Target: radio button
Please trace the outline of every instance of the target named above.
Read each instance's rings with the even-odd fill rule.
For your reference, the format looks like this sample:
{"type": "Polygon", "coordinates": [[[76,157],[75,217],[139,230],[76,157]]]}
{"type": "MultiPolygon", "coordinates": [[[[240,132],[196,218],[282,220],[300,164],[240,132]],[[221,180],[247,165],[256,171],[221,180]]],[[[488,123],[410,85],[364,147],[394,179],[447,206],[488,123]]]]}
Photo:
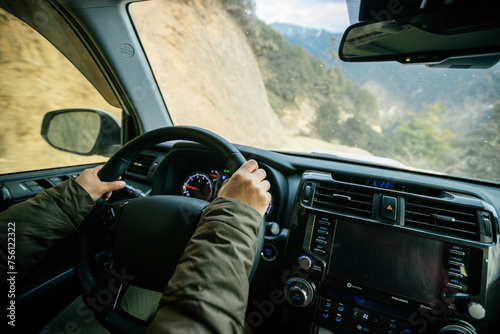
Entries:
{"type": "Polygon", "coordinates": [[[318,234],[327,235],[329,234],[329,232],[324,230],[317,230],[317,232],[318,234]]]}
{"type": "Polygon", "coordinates": [[[325,255],[326,252],[324,250],[317,248],[314,249],[314,253],[315,253],[319,255],[325,255]]]}
{"type": "Polygon", "coordinates": [[[463,289],[462,286],[450,283],[447,283],[446,285],[451,288],[457,290],[461,291],[463,289]]]}
{"type": "Polygon", "coordinates": [[[325,220],[322,218],[319,220],[319,224],[325,226],[330,226],[330,222],[325,220]]]}
{"type": "Polygon", "coordinates": [[[465,263],[465,261],[463,257],[461,256],[454,255],[450,255],[449,259],[452,261],[454,261],[460,263],[465,263]]]}
{"type": "Polygon", "coordinates": [[[316,239],[315,242],[317,242],[319,244],[326,245],[327,243],[327,241],[319,239],[316,239]]]}
{"type": "Polygon", "coordinates": [[[299,267],[305,270],[309,269],[312,265],[312,260],[309,256],[305,255],[301,255],[298,259],[298,261],[299,267]]]}
{"type": "Polygon", "coordinates": [[[464,264],[460,262],[452,261],[454,260],[450,260],[449,259],[448,264],[461,267],[464,267],[464,264]]]}
{"type": "Polygon", "coordinates": [[[462,251],[459,251],[454,249],[450,249],[449,252],[450,253],[456,255],[464,256],[466,253],[462,251]]]}
{"type": "Polygon", "coordinates": [[[460,278],[462,278],[465,276],[462,274],[450,271],[446,274],[448,274],[448,276],[456,277],[460,278]]]}

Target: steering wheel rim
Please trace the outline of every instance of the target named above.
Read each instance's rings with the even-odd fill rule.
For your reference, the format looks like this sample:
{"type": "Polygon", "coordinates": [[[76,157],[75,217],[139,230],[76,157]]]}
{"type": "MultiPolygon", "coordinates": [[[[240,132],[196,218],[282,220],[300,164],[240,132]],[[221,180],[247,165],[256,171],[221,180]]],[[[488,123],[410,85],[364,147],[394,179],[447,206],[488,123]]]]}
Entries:
{"type": "MultiPolygon", "coordinates": [[[[136,333],[145,332],[149,323],[133,316],[122,309],[119,305],[127,286],[122,284],[119,289],[112,288],[111,280],[117,281],[116,277],[123,276],[127,277],[126,272],[120,272],[119,265],[114,269],[106,268],[98,274],[95,257],[91,244],[97,227],[106,223],[104,217],[109,217],[110,213],[134,206],[141,208],[142,202],[149,203],[163,201],[174,203],[170,208],[184,214],[188,211],[193,210],[188,214],[194,217],[198,215],[197,220],[209,202],[178,196],[153,196],[114,205],[108,204],[101,200],[97,203],[80,228],[77,232],[75,244],[75,273],[82,290],[82,296],[86,304],[95,314],[97,319],[111,332],[128,333],[136,333]],[[112,300],[99,310],[90,301],[95,300],[103,291],[112,292],[112,300]],[[147,202],[150,198],[157,198],[147,202]]],[[[135,156],[144,150],[157,144],[174,140],[186,140],[200,143],[221,154],[225,159],[231,172],[236,171],[246,160],[241,153],[231,144],[223,138],[205,129],[186,126],[170,126],[148,132],[134,139],[125,145],[112,156],[99,172],[99,178],[103,181],[111,181],[115,180],[124,173],[135,156]]],[[[253,277],[259,261],[264,237],[264,226],[262,226],[258,238],[254,261],[249,280],[253,277]]],[[[187,233],[192,235],[196,226],[190,226],[187,233]]],[[[153,203],[153,208],[166,206],[162,203],[153,203]]],[[[150,209],[148,206],[141,215],[147,214],[149,219],[150,209]]],[[[109,227],[116,234],[112,223],[109,227]]],[[[120,226],[130,224],[121,221],[120,226]]],[[[113,216],[110,222],[119,218],[113,216]]],[[[164,215],[158,213],[156,217],[164,215]]],[[[130,216],[128,212],[125,216],[130,216]]]]}

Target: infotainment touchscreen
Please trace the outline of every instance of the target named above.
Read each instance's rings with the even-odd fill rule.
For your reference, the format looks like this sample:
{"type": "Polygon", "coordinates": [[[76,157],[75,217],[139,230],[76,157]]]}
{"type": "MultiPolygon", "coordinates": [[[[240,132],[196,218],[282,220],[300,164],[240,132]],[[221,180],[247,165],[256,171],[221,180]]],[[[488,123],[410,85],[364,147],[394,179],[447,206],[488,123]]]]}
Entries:
{"type": "Polygon", "coordinates": [[[382,227],[345,220],[338,220],[335,232],[328,271],[328,275],[345,284],[349,287],[380,290],[393,296],[401,296],[420,302],[429,303],[438,296],[441,262],[443,243],[436,240],[424,238],[382,227]]]}

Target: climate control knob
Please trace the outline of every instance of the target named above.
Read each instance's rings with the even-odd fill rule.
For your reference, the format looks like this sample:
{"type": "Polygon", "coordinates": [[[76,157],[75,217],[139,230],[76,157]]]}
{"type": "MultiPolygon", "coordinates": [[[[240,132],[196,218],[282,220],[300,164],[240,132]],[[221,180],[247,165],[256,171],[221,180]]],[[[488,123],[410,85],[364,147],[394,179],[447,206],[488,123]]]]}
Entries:
{"type": "Polygon", "coordinates": [[[284,290],[285,295],[288,301],[292,304],[298,307],[304,307],[310,304],[314,297],[315,287],[313,283],[311,283],[304,279],[296,277],[289,279],[285,285],[284,290]]]}

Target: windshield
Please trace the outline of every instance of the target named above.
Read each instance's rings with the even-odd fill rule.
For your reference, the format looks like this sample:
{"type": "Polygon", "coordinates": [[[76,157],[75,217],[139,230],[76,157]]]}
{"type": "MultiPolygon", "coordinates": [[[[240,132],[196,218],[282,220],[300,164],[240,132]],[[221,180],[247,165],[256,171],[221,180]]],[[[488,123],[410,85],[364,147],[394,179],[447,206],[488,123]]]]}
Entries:
{"type": "Polygon", "coordinates": [[[345,1],[251,0],[196,0],[192,1],[150,1],[131,4],[130,12],[174,123],[178,125],[191,125],[206,128],[219,134],[231,142],[267,149],[298,152],[316,152],[347,158],[456,175],[500,181],[500,64],[486,70],[456,69],[433,69],[420,65],[402,65],[398,63],[344,63],[337,58],[338,44],[351,16],[356,18],[355,8],[348,8],[345,1]]]}

